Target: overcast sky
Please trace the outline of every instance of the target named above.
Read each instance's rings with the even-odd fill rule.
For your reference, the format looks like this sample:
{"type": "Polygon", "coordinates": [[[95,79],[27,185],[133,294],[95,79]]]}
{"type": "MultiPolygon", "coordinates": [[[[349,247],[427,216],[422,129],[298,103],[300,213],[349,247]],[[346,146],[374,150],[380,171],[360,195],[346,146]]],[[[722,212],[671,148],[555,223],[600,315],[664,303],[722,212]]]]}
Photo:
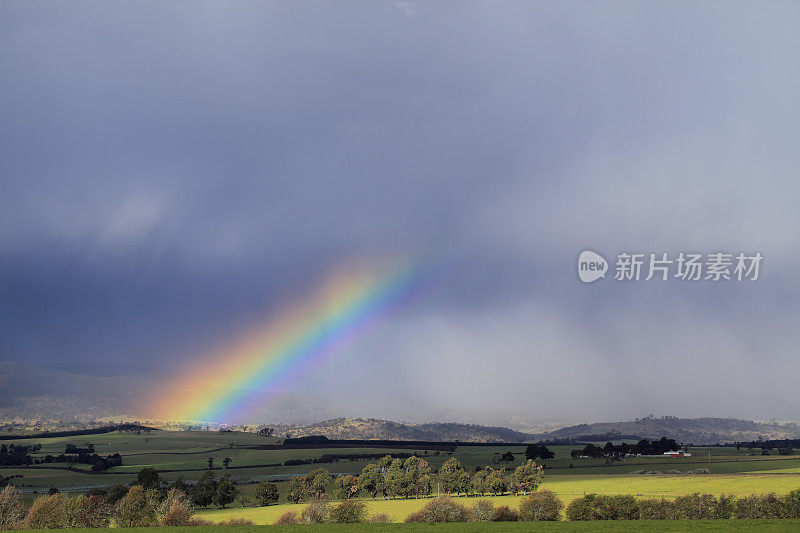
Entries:
{"type": "Polygon", "coordinates": [[[169,376],[255,316],[268,315],[342,263],[358,258],[404,255],[444,258],[451,266],[424,299],[397,314],[286,391],[334,401],[344,388],[365,401],[338,414],[529,423],[545,420],[613,420],[649,415],[800,418],[800,279],[800,5],[796,2],[196,2],[0,2],[0,359],[85,373],[169,376]],[[583,285],[576,274],[576,258],[582,249],[596,250],[613,262],[617,252],[759,252],[765,257],[756,282],[618,282],[611,278],[583,285]]]}

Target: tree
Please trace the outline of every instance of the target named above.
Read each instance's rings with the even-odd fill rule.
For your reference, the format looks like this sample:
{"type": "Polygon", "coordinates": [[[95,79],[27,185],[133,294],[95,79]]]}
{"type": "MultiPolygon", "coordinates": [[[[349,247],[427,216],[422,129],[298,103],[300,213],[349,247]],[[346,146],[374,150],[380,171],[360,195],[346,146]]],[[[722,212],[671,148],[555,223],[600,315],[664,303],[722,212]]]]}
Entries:
{"type": "Polygon", "coordinates": [[[191,498],[195,505],[205,508],[207,508],[214,500],[217,490],[218,481],[214,472],[212,471],[206,471],[192,488],[190,492],[191,498]]]}
{"type": "Polygon", "coordinates": [[[324,469],[320,468],[311,471],[306,477],[306,484],[309,494],[313,498],[320,498],[325,492],[327,486],[331,483],[332,479],[331,475],[324,469]]]}
{"type": "Polygon", "coordinates": [[[306,494],[307,492],[306,476],[295,476],[290,479],[287,488],[287,499],[295,503],[299,503],[306,494]]]}
{"type": "Polygon", "coordinates": [[[503,469],[495,470],[489,469],[486,478],[487,489],[496,495],[501,495],[507,490],[507,479],[506,481],[503,469]]]}
{"type": "Polygon", "coordinates": [[[501,455],[500,460],[505,463],[514,462],[515,458],[513,452],[509,451],[507,451],[501,455]]]}
{"type": "Polygon", "coordinates": [[[451,457],[446,461],[439,470],[438,477],[441,484],[442,488],[449,496],[451,492],[458,490],[461,479],[461,473],[464,469],[455,457],[451,457]]]}
{"type": "Polygon", "coordinates": [[[137,480],[135,483],[141,486],[144,490],[156,489],[156,490],[160,488],[160,478],[157,470],[148,467],[140,470],[137,475],[137,480]]]}
{"type": "Polygon", "coordinates": [[[404,479],[405,496],[414,495],[418,497],[422,494],[426,492],[425,489],[423,479],[429,483],[430,468],[428,462],[415,456],[411,456],[405,460],[403,466],[405,481],[404,479]]]}
{"type": "Polygon", "coordinates": [[[390,498],[403,494],[405,490],[405,478],[403,470],[403,462],[399,459],[394,459],[386,470],[384,475],[387,492],[390,498]]]}
{"type": "Polygon", "coordinates": [[[357,478],[351,475],[343,475],[335,478],[334,496],[338,499],[346,500],[356,495],[359,489],[357,478]]]}
{"type": "Polygon", "coordinates": [[[207,460],[209,469],[213,469],[214,458],[213,457],[209,457],[207,460]]]}
{"type": "Polygon", "coordinates": [[[259,506],[267,506],[271,504],[279,502],[279,493],[278,486],[274,483],[266,481],[262,481],[259,485],[255,493],[256,500],[259,506]]]}
{"type": "Polygon", "coordinates": [[[223,460],[223,465],[226,470],[231,462],[231,460],[229,457],[225,457],[223,460]]]}
{"type": "Polygon", "coordinates": [[[214,501],[220,508],[224,509],[226,505],[234,502],[239,492],[229,474],[225,474],[218,484],[214,497],[214,501]]]}
{"type": "Polygon", "coordinates": [[[434,478],[431,474],[427,473],[420,477],[417,483],[418,491],[419,489],[418,495],[425,497],[429,496],[431,494],[432,488],[434,482],[434,478]]]}
{"type": "Polygon", "coordinates": [[[113,485],[109,490],[106,498],[111,505],[115,504],[125,496],[128,492],[129,488],[123,485],[113,485]]]}
{"type": "Polygon", "coordinates": [[[381,469],[378,465],[371,463],[363,468],[358,480],[359,487],[369,493],[372,499],[374,500],[378,492],[384,491],[384,481],[381,469]]]}
{"type": "Polygon", "coordinates": [[[514,475],[523,493],[532,492],[536,490],[541,483],[543,475],[541,466],[536,465],[534,461],[529,459],[527,462],[521,465],[515,470],[514,475]]]}
{"type": "Polygon", "coordinates": [[[184,480],[183,477],[179,477],[169,485],[169,489],[175,489],[185,494],[189,494],[190,488],[184,480]]]}
{"type": "Polygon", "coordinates": [[[471,480],[472,490],[474,494],[484,495],[487,491],[487,487],[486,480],[487,472],[484,470],[480,470],[473,475],[471,480]]]}
{"type": "Polygon", "coordinates": [[[554,454],[548,449],[546,445],[532,444],[527,446],[525,454],[526,459],[534,460],[538,458],[545,459],[549,459],[554,457],[554,454]]]}
{"type": "Polygon", "coordinates": [[[455,490],[458,493],[462,492],[468,496],[471,492],[472,488],[471,483],[471,477],[468,471],[462,469],[459,473],[455,490]]]}

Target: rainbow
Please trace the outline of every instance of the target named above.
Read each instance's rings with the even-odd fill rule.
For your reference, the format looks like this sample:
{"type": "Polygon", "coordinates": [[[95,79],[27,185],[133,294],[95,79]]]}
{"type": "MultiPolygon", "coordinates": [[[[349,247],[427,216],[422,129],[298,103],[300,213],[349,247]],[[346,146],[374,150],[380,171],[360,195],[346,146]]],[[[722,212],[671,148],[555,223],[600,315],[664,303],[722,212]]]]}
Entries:
{"type": "Polygon", "coordinates": [[[306,298],[289,306],[264,324],[207,357],[192,361],[193,366],[163,387],[151,410],[164,420],[228,424],[249,422],[248,416],[267,395],[280,391],[295,377],[307,373],[412,296],[420,278],[421,264],[406,261],[386,266],[350,265],[331,274],[306,298]]]}

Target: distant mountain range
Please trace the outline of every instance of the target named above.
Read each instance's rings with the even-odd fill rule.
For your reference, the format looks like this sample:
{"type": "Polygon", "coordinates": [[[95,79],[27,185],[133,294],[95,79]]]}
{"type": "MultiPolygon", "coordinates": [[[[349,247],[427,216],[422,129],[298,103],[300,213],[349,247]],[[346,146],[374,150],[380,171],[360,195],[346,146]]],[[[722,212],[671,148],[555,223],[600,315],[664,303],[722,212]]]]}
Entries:
{"type": "Polygon", "coordinates": [[[330,439],[365,439],[398,440],[450,441],[495,442],[525,442],[535,440],[533,435],[506,428],[454,423],[435,423],[409,424],[377,419],[351,418],[339,418],[314,424],[298,426],[279,425],[274,427],[276,437],[298,437],[316,435],[323,435],[330,439]]]}
{"type": "MultiPolygon", "coordinates": [[[[800,438],[800,426],[796,423],[760,422],[728,418],[683,418],[650,416],[632,421],[583,424],[537,433],[501,427],[458,423],[405,423],[373,418],[332,418],[323,422],[293,424],[279,423],[270,425],[280,437],[323,435],[331,439],[371,439],[492,442],[529,442],[541,440],[568,439],[580,441],[671,437],[680,442],[698,445],[741,441],[800,438]]],[[[88,422],[105,419],[137,421],[135,402],[148,395],[152,383],[142,376],[98,377],[28,366],[10,362],[0,362],[0,423],[15,420],[42,421],[88,422]]],[[[312,400],[295,396],[284,396],[271,402],[263,420],[286,421],[278,415],[306,413],[305,419],[318,420],[329,417],[331,412],[352,412],[345,403],[337,404],[330,401],[327,409],[320,408],[320,398],[312,400]]]]}
{"type": "Polygon", "coordinates": [[[800,426],[796,423],[759,422],[729,418],[704,418],[648,417],[633,421],[621,422],[607,422],[579,425],[562,428],[546,434],[545,438],[568,438],[585,439],[589,437],[621,435],[653,439],[665,436],[684,443],[705,444],[752,441],[760,439],[779,439],[800,438],[800,426]]]}
{"type": "Polygon", "coordinates": [[[525,433],[502,427],[449,423],[405,424],[386,420],[355,418],[340,418],[314,424],[298,426],[279,425],[274,427],[276,436],[295,437],[315,435],[323,435],[331,439],[369,439],[498,442],[525,442],[568,439],[577,441],[631,439],[658,439],[665,436],[687,444],[710,444],[743,441],[800,438],[800,426],[794,423],[779,424],[724,418],[705,418],[689,419],[670,417],[657,418],[645,418],[634,421],[585,424],[567,427],[552,432],[536,434],[525,433]]]}

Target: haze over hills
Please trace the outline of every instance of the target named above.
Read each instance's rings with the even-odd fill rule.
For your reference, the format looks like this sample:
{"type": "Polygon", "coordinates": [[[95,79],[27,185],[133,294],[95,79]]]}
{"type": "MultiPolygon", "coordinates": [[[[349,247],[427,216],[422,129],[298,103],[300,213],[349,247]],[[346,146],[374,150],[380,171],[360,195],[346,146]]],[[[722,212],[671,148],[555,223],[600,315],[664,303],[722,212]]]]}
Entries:
{"type": "Polygon", "coordinates": [[[683,419],[674,417],[648,418],[628,422],[609,422],[571,426],[547,433],[526,433],[507,428],[455,423],[434,423],[408,424],[376,419],[340,418],[303,426],[292,426],[280,425],[274,427],[276,436],[295,437],[317,435],[323,435],[330,439],[367,439],[502,442],[529,442],[541,440],[572,439],[576,440],[657,439],[665,436],[687,444],[709,444],[758,440],[800,438],[800,426],[794,423],[781,424],[722,418],[683,419]]]}
{"type": "Polygon", "coordinates": [[[658,418],[652,416],[625,422],[606,422],[569,426],[547,433],[548,438],[580,438],[591,435],[635,435],[645,438],[655,439],[664,436],[674,439],[679,442],[699,444],[708,444],[765,439],[787,439],[800,437],[800,426],[796,423],[759,422],[729,418],[679,418],[667,416],[658,418]]]}
{"type": "MultiPolygon", "coordinates": [[[[324,399],[297,395],[283,395],[273,399],[260,415],[261,421],[274,429],[276,437],[322,435],[332,439],[376,439],[495,442],[526,442],[551,439],[608,440],[615,437],[656,439],[665,436],[684,443],[707,444],[764,439],[800,438],[800,426],[796,423],[760,422],[729,418],[705,418],[647,417],[630,421],[588,423],[563,427],[536,431],[523,429],[538,426],[532,423],[513,427],[471,424],[464,416],[450,416],[423,410],[417,413],[416,419],[409,416],[414,406],[407,405],[395,413],[405,423],[366,415],[374,406],[357,398],[335,398],[325,403],[324,399]]],[[[150,419],[135,410],[137,399],[144,397],[153,385],[146,376],[91,376],[0,361],[0,422],[19,420],[42,420],[85,423],[102,420],[127,421],[146,421],[150,419]]],[[[498,417],[497,423],[509,425],[502,417],[498,417]]],[[[157,421],[167,427],[170,421],[157,421]]]]}
{"type": "Polygon", "coordinates": [[[496,442],[523,442],[535,440],[534,435],[520,432],[508,428],[454,423],[436,423],[408,424],[385,420],[356,418],[340,418],[304,426],[275,426],[275,434],[279,436],[298,437],[316,435],[323,435],[330,439],[366,439],[399,440],[453,441],[496,442]]]}
{"type": "Polygon", "coordinates": [[[39,419],[52,420],[79,420],[88,421],[128,412],[132,399],[141,394],[147,380],[133,376],[91,376],[51,369],[24,365],[12,362],[0,362],[0,417],[4,420],[22,419],[31,420],[39,419]]]}

